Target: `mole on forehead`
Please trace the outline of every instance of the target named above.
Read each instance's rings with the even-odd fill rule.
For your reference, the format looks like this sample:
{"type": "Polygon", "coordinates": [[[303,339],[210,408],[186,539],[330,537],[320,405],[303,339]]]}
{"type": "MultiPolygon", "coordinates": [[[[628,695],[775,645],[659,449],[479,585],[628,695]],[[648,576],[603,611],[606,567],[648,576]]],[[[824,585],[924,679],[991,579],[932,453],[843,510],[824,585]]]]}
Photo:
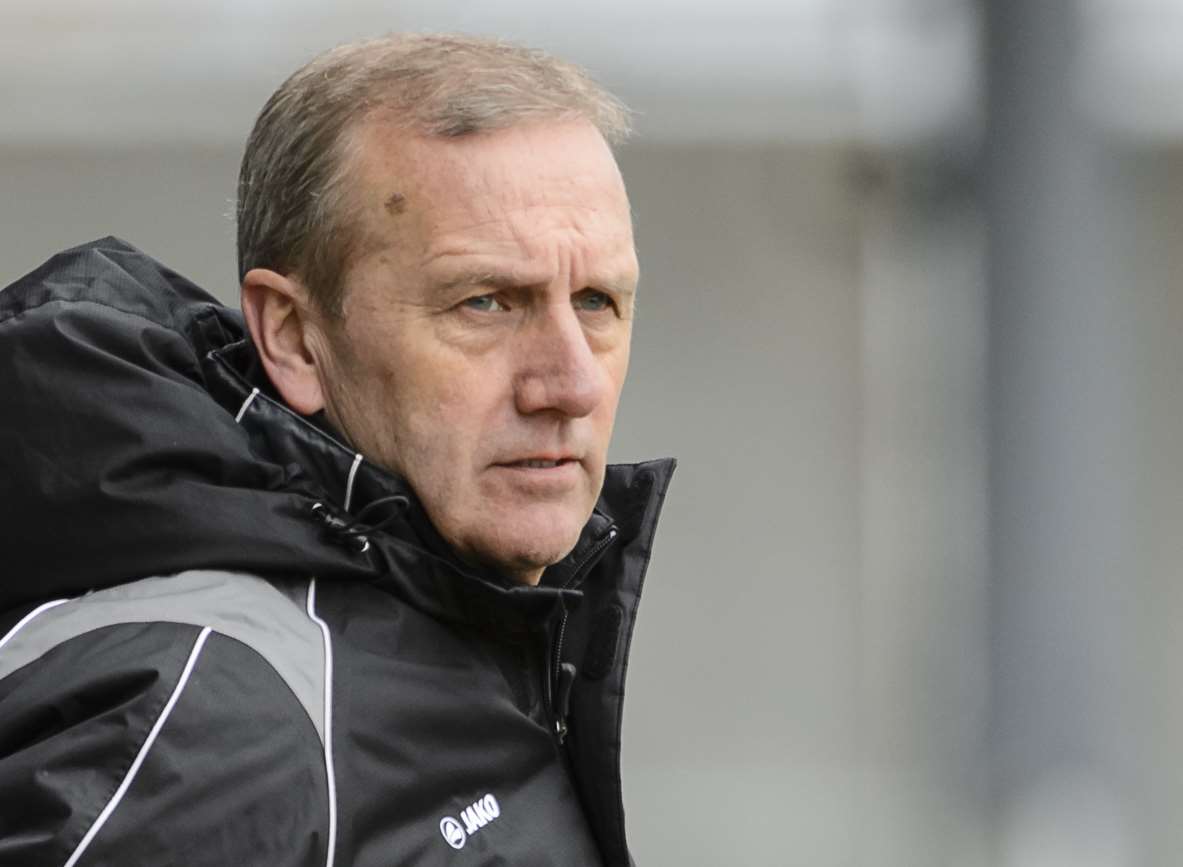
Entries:
{"type": "Polygon", "coordinates": [[[405,195],[395,192],[388,197],[384,203],[385,208],[389,214],[394,215],[403,213],[406,209],[407,204],[405,195]]]}

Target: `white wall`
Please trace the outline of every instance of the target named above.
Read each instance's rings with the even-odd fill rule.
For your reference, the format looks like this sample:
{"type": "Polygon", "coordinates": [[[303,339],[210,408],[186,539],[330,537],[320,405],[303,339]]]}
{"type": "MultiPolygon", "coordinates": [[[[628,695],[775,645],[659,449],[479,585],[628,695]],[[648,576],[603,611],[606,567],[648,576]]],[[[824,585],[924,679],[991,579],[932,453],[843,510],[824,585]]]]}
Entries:
{"type": "Polygon", "coordinates": [[[230,304],[237,302],[233,207],[239,150],[235,148],[178,147],[88,150],[83,148],[0,148],[0,286],[6,285],[59,250],[107,235],[116,235],[151,254],[230,304]]]}
{"type": "Polygon", "coordinates": [[[860,342],[858,218],[841,152],[703,148],[630,150],[622,159],[637,218],[642,274],[633,368],[620,415],[615,454],[624,459],[673,453],[681,462],[669,497],[634,648],[626,726],[626,798],[638,863],[691,865],[850,864],[857,842],[857,729],[860,342]]]}

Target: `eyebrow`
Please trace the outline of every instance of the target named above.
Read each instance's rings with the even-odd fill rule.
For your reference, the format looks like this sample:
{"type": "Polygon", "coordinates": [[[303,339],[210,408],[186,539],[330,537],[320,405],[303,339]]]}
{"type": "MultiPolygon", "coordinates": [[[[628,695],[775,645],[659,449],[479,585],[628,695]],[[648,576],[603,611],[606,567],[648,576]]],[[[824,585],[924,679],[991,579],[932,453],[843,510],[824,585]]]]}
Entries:
{"type": "Polygon", "coordinates": [[[436,284],[436,288],[446,291],[465,286],[486,286],[502,290],[508,290],[530,285],[530,281],[524,281],[515,275],[488,271],[468,271],[453,276],[436,284]]]}
{"type": "MultiPolygon", "coordinates": [[[[511,291],[538,285],[544,281],[524,279],[519,275],[501,272],[485,271],[467,271],[448,278],[434,285],[438,291],[447,292],[464,286],[477,286],[488,287],[503,291],[511,291]]],[[[604,280],[596,280],[587,284],[587,288],[600,288],[625,296],[630,296],[636,293],[632,279],[615,277],[604,280]]]]}

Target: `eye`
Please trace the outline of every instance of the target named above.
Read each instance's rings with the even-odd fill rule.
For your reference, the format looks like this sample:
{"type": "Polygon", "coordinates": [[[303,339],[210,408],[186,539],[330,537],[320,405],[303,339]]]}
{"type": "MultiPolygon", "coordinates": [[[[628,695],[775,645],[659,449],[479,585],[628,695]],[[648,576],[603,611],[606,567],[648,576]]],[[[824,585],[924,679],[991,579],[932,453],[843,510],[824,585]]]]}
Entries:
{"type": "Polygon", "coordinates": [[[585,289],[576,295],[573,300],[573,305],[578,309],[593,312],[599,312],[615,308],[615,302],[607,293],[591,289],[585,289]]]}
{"type": "Polygon", "coordinates": [[[486,294],[468,298],[461,302],[462,307],[480,312],[503,312],[509,309],[493,294],[486,294]]]}

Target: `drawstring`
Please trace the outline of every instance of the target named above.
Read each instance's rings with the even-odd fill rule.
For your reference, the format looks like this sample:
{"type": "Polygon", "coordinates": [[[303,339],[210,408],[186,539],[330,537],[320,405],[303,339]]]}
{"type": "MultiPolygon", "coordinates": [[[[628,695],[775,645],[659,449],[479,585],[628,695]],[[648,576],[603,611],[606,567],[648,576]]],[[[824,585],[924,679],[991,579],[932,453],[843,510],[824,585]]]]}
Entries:
{"type": "Polygon", "coordinates": [[[368,535],[386,528],[401,516],[410,505],[407,497],[397,494],[378,498],[369,503],[348,521],[331,514],[322,502],[315,502],[310,509],[324,524],[327,530],[336,540],[348,545],[359,553],[364,553],[369,547],[368,535]],[[398,508],[392,510],[379,521],[372,524],[365,523],[364,518],[386,504],[397,504],[398,508]]]}

